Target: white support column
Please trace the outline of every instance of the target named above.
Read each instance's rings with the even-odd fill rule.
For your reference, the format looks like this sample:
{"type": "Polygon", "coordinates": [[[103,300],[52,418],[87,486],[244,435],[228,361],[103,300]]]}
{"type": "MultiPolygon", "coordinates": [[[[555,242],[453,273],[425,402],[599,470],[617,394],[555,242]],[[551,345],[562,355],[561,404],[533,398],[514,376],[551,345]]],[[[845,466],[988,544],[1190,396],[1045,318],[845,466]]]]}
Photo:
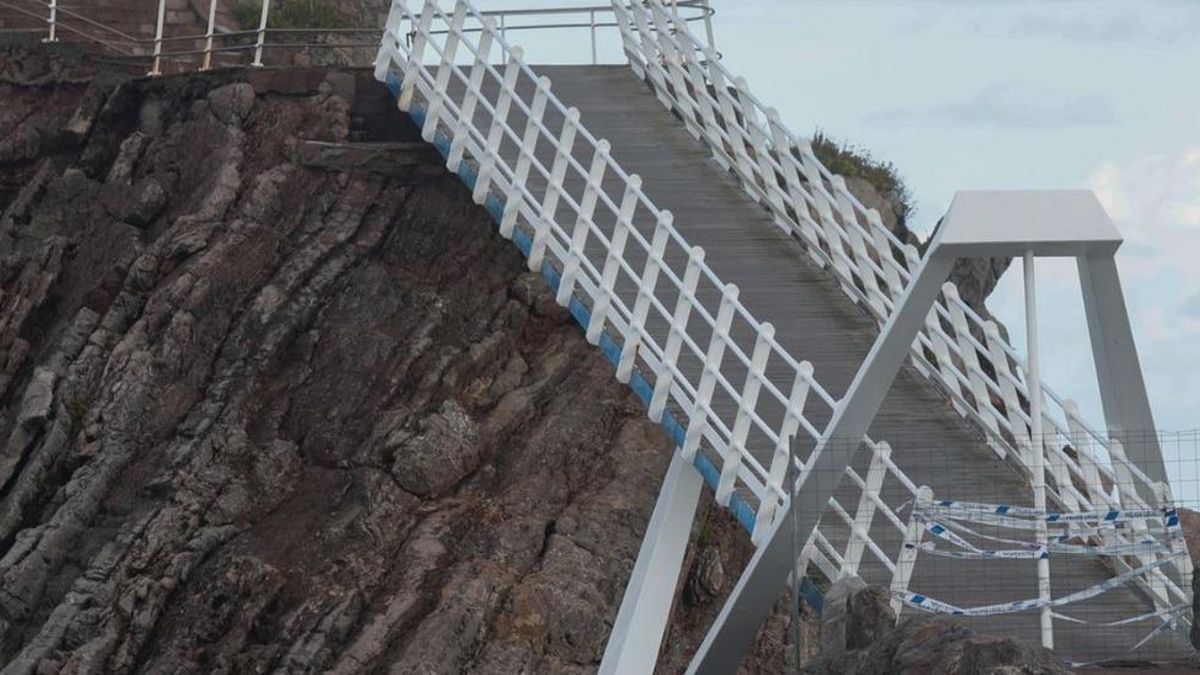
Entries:
{"type": "MultiPolygon", "coordinates": [[[[1036,278],[1033,250],[1027,250],[1024,255],[1024,279],[1025,311],[1028,359],[1026,372],[1030,394],[1030,405],[1032,449],[1030,470],[1034,502],[1034,508],[1046,512],[1045,463],[1045,442],[1043,427],[1036,293],[1036,278]]],[[[1047,557],[1037,559],[1038,596],[1040,601],[1048,603],[1051,599],[1050,576],[1050,562],[1047,557]]],[[[1054,647],[1052,608],[1045,605],[1040,611],[1040,631],[1042,645],[1050,650],[1054,647]]],[[[1045,518],[1038,520],[1035,542],[1042,547],[1047,546],[1047,529],[1045,518]]]]}
{"type": "Polygon", "coordinates": [[[696,509],[704,482],[694,467],[676,451],[673,457],[641,545],[636,563],[606,647],[599,671],[603,675],[622,675],[628,673],[653,673],[680,575],[696,509]]]}
{"type": "MultiPolygon", "coordinates": [[[[1119,439],[1130,459],[1152,482],[1168,482],[1163,458],[1132,333],[1115,259],[1110,255],[1090,255],[1077,257],[1082,294],[1104,413],[1110,436],[1119,439]]],[[[1152,503],[1154,496],[1149,489],[1143,487],[1139,492],[1147,503],[1152,503]]]]}

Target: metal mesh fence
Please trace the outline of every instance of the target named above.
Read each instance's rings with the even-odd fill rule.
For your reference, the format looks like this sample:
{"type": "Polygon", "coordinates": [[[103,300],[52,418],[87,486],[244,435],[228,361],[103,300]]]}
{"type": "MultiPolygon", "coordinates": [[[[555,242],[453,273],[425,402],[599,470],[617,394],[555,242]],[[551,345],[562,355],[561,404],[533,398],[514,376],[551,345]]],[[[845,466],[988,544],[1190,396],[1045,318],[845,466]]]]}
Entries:
{"type": "MultiPolygon", "coordinates": [[[[1065,661],[1076,664],[1117,660],[1164,661],[1184,659],[1194,651],[1188,636],[1193,619],[1190,542],[1200,533],[1200,431],[1112,434],[1108,448],[1075,447],[1059,435],[1046,437],[1043,451],[1045,507],[1037,503],[1034,474],[1023,467],[1038,466],[1032,446],[1017,448],[1027,455],[1018,461],[982,436],[971,442],[946,442],[939,430],[886,441],[887,457],[858,446],[848,472],[839,476],[797,474],[796,489],[817,489],[823,481],[837,484],[815,533],[791,533],[797,562],[793,580],[800,607],[810,613],[823,610],[824,598],[837,580],[853,576],[886,589],[900,621],[926,614],[949,615],[982,635],[1012,637],[1049,646],[1065,661]]],[[[797,645],[812,644],[804,621],[796,621],[797,645]]]]}

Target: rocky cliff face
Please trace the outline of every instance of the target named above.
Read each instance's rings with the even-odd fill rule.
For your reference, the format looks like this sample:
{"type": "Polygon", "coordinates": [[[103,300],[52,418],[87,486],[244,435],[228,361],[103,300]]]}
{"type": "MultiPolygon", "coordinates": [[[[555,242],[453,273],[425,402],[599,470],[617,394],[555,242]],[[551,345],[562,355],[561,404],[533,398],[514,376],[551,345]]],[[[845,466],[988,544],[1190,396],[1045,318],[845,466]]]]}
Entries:
{"type": "MultiPolygon", "coordinates": [[[[303,140],[344,141],[355,124],[355,103],[321,74],[226,73],[156,80],[109,80],[79,60],[0,52],[0,662],[3,673],[162,672],[588,672],[597,666],[672,447],[564,312],[456,180],[445,174],[416,179],[305,168],[294,159],[303,140]]],[[[660,669],[680,671],[749,553],[748,538],[706,500],[660,669]]],[[[765,673],[786,668],[786,611],[768,625],[747,668],[765,673]]]]}

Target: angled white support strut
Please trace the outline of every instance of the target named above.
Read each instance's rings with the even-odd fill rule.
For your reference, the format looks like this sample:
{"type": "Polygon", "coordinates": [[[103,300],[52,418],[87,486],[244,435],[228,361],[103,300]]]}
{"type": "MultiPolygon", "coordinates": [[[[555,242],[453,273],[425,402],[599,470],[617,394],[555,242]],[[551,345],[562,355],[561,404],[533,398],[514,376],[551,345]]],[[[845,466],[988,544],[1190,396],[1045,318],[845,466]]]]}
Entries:
{"type": "MultiPolygon", "coordinates": [[[[955,261],[960,257],[1069,256],[1078,258],[1104,407],[1109,426],[1116,434],[1133,429],[1132,423],[1147,431],[1154,427],[1112,256],[1122,241],[1093,194],[1085,191],[958,192],[917,274],[897,305],[847,391],[797,483],[791,506],[753,557],[689,667],[689,673],[734,673],[783,587],[796,553],[794,541],[807,541],[860,442],[874,418],[955,261]]],[[[1134,466],[1151,478],[1166,482],[1160,448],[1149,436],[1130,457],[1134,466]]]]}

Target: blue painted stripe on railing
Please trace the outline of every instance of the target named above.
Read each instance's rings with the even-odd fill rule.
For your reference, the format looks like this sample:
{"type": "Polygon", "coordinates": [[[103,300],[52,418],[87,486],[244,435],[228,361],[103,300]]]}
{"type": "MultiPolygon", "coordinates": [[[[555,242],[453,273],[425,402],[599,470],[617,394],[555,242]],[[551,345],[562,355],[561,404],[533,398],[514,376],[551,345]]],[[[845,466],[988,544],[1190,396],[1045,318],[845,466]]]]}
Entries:
{"type": "MultiPolygon", "coordinates": [[[[733,493],[728,507],[738,521],[748,532],[753,533],[756,520],[756,512],[739,494],[733,493]]],[[[716,490],[720,479],[720,470],[706,457],[698,452],[693,464],[710,488],[716,490]]],[[[678,448],[683,446],[686,430],[669,411],[664,411],[660,424],[678,448]]],[[[649,406],[654,390],[636,369],[631,376],[629,385],[645,406],[649,406]]],[[[621,349],[607,331],[602,331],[598,346],[607,359],[615,366],[619,363],[621,349]]],[[[577,323],[586,330],[590,320],[590,310],[573,294],[567,308],[577,323]]],[[[803,578],[801,589],[810,604],[820,613],[823,600],[820,591],[808,578],[803,578]]],[[[484,207],[498,225],[503,219],[504,205],[497,196],[488,194],[484,207]]],[[[546,260],[542,266],[541,272],[553,292],[557,292],[561,279],[558,270],[546,260]]],[[[513,242],[527,259],[530,254],[532,241],[530,236],[518,229],[513,230],[513,242]]],[[[465,161],[457,174],[469,189],[474,190],[479,173],[465,161]]],[[[444,158],[449,157],[451,138],[438,130],[432,144],[444,158]]],[[[414,102],[408,113],[418,127],[423,127],[426,116],[425,108],[414,102]]],[[[402,82],[390,71],[386,83],[393,96],[399,96],[402,82]]]]}

